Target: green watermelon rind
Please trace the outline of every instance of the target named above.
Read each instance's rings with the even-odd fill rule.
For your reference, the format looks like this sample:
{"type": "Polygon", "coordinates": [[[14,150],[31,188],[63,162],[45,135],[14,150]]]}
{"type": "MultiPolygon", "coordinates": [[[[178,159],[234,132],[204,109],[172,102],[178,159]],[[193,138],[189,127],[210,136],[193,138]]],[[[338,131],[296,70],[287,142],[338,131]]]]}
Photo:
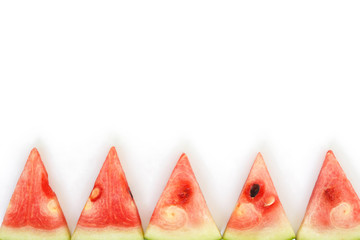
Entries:
{"type": "Polygon", "coordinates": [[[218,240],[222,239],[221,235],[217,227],[212,224],[208,226],[201,226],[194,228],[174,230],[165,230],[161,228],[154,225],[149,225],[146,231],[145,236],[145,240],[201,240],[218,240]]]}
{"type": "Polygon", "coordinates": [[[272,228],[257,230],[249,230],[241,231],[233,229],[229,229],[224,233],[223,240],[290,240],[295,239],[295,234],[291,227],[287,228],[280,228],[276,227],[278,228],[272,228]]]}
{"type": "Polygon", "coordinates": [[[127,240],[144,240],[142,228],[141,227],[129,228],[116,228],[112,227],[100,228],[91,228],[77,227],[71,239],[72,240],[99,240],[103,239],[104,240],[120,240],[118,239],[127,240]]]}
{"type": "Polygon", "coordinates": [[[50,240],[70,240],[70,233],[67,227],[63,227],[53,230],[43,230],[30,227],[13,228],[11,227],[2,226],[0,230],[0,240],[45,240],[43,239],[50,240]]]}
{"type": "Polygon", "coordinates": [[[299,240],[337,240],[341,239],[352,240],[360,240],[360,226],[354,227],[355,228],[343,229],[337,229],[321,230],[316,230],[310,227],[301,226],[298,232],[296,239],[299,240]]]}

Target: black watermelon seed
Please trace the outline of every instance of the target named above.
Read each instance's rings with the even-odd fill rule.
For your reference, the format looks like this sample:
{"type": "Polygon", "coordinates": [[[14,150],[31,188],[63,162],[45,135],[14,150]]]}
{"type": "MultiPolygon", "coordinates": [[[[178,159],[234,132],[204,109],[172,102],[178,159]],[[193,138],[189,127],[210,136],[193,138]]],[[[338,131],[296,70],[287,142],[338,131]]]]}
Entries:
{"type": "Polygon", "coordinates": [[[131,191],[129,190],[131,189],[128,189],[128,193],[129,193],[132,199],[133,199],[133,196],[131,191]]]}
{"type": "Polygon", "coordinates": [[[252,198],[257,197],[255,196],[259,193],[260,187],[258,184],[253,184],[251,187],[250,191],[250,195],[252,198]]]}

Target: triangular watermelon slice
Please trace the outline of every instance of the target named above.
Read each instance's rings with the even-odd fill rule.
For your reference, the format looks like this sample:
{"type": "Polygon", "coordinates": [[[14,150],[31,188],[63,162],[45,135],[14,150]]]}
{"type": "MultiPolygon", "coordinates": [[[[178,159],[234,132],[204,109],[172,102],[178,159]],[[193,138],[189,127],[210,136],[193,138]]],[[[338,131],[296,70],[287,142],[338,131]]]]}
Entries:
{"type": "Polygon", "coordinates": [[[287,218],[264,161],[262,155],[259,153],[256,158],[239,198],[235,208],[227,225],[223,238],[225,240],[289,240],[295,238],[295,234],[287,218]]]}
{"type": "Polygon", "coordinates": [[[360,239],[360,201],[350,182],[347,178],[340,165],[336,159],[332,151],[328,151],[310,199],[305,216],[297,234],[297,240],[356,240],[360,239]]]}
{"type": "Polygon", "coordinates": [[[5,215],[0,231],[0,240],[66,240],[70,239],[70,235],[65,218],[59,204],[57,197],[49,185],[47,172],[44,166],[37,149],[34,148],[31,152],[24,169],[18,181],[5,215]]]}
{"type": "Polygon", "coordinates": [[[145,239],[150,240],[216,240],[221,239],[221,235],[209,211],[188,159],[184,153],[178,161],[162,194],[157,204],[152,216],[148,227],[145,233],[145,239]]]}
{"type": "Polygon", "coordinates": [[[97,178],[92,191],[80,216],[77,226],[71,240],[143,240],[143,232],[138,211],[117,154],[116,150],[113,146],[110,150],[97,178]]]}

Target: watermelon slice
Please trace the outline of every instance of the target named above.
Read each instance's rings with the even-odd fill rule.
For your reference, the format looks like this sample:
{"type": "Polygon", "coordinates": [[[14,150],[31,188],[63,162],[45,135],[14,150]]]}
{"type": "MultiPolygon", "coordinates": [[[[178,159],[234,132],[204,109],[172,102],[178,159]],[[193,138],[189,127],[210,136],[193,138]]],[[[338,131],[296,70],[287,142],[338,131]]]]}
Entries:
{"type": "Polygon", "coordinates": [[[70,235],[66,221],[56,196],[49,185],[47,172],[44,166],[37,149],[34,148],[31,152],[24,169],[19,179],[6,212],[0,231],[0,240],[70,240],[70,235]]]}
{"type": "Polygon", "coordinates": [[[143,240],[143,232],[138,211],[117,154],[116,150],[113,146],[110,150],[97,178],[93,189],[80,216],[77,226],[71,240],[143,240]]]}
{"type": "Polygon", "coordinates": [[[152,240],[216,240],[221,239],[221,235],[215,223],[212,218],[207,206],[187,157],[184,153],[178,161],[162,194],[151,217],[149,225],[145,233],[145,239],[152,240]]]}
{"type": "Polygon", "coordinates": [[[335,157],[332,151],[328,151],[310,199],[305,216],[297,234],[297,240],[356,240],[360,239],[360,201],[352,186],[335,157]]]}
{"type": "Polygon", "coordinates": [[[289,240],[295,238],[294,232],[287,218],[266,166],[261,154],[259,153],[256,158],[237,203],[225,230],[223,238],[225,240],[289,240]]]}

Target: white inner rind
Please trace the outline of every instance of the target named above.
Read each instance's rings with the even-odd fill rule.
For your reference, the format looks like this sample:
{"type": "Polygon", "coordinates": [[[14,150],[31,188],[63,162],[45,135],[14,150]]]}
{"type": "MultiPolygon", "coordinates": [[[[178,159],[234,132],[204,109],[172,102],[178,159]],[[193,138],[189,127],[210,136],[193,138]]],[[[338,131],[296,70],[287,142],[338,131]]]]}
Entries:
{"type": "Polygon", "coordinates": [[[146,231],[145,236],[145,240],[217,240],[221,239],[221,235],[217,227],[213,224],[205,225],[204,225],[193,228],[185,227],[178,229],[174,231],[170,230],[165,230],[155,225],[149,225],[146,231]]]}
{"type": "Polygon", "coordinates": [[[295,234],[292,228],[288,222],[282,224],[280,224],[274,227],[270,227],[259,229],[260,228],[255,228],[247,230],[239,230],[231,228],[227,228],[223,236],[223,240],[291,240],[295,238],[295,234]]]}
{"type": "Polygon", "coordinates": [[[77,227],[71,239],[74,240],[129,240],[144,240],[142,228],[141,227],[129,228],[116,228],[112,227],[104,228],[91,228],[77,227]]]}
{"type": "Polygon", "coordinates": [[[273,229],[268,228],[270,229],[264,229],[260,231],[240,231],[232,229],[228,229],[224,235],[223,238],[225,240],[290,240],[295,239],[295,235],[292,229],[273,229]]]}
{"type": "Polygon", "coordinates": [[[70,233],[67,227],[63,227],[53,230],[41,230],[30,227],[14,228],[3,226],[2,226],[0,230],[0,240],[70,240],[70,233]]]}
{"type": "Polygon", "coordinates": [[[318,231],[312,228],[306,226],[302,226],[297,234],[297,240],[359,240],[360,238],[360,226],[354,227],[355,228],[343,229],[334,229],[324,230],[318,231]]]}

